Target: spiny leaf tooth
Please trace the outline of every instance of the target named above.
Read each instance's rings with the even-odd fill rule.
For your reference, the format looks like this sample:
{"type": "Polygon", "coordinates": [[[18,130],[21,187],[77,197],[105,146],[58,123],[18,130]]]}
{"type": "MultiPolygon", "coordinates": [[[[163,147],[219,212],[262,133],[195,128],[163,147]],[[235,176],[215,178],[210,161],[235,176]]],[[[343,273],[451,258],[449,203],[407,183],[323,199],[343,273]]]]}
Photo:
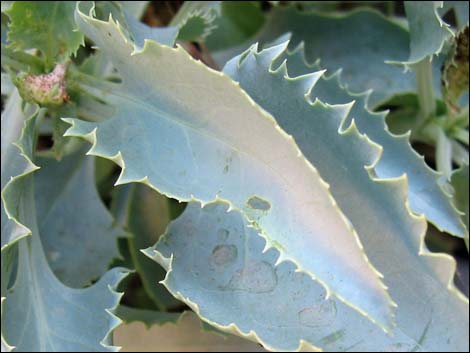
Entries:
{"type": "Polygon", "coordinates": [[[272,63],[285,52],[289,44],[289,40],[284,42],[270,47],[262,50],[262,51],[254,53],[256,60],[263,66],[270,67],[268,68],[272,69],[272,63]]]}
{"type": "Polygon", "coordinates": [[[364,165],[364,169],[372,171],[376,165],[379,161],[383,152],[383,147],[373,141],[365,134],[361,133],[357,127],[355,119],[353,118],[349,126],[345,129],[340,131],[340,134],[345,135],[353,135],[357,138],[363,141],[368,147],[369,157],[369,161],[364,165]]]}
{"type": "Polygon", "coordinates": [[[324,74],[327,70],[320,70],[311,73],[299,76],[294,77],[290,77],[288,73],[286,78],[291,81],[302,86],[305,93],[304,95],[307,100],[310,100],[310,98],[312,91],[319,80],[324,74]]]}
{"type": "Polygon", "coordinates": [[[115,186],[126,184],[137,181],[142,179],[143,178],[132,174],[132,172],[127,168],[122,168],[119,176],[114,185],[115,186]]]}
{"type": "Polygon", "coordinates": [[[250,57],[253,57],[256,52],[258,51],[258,47],[259,43],[257,42],[251,45],[251,46],[238,56],[235,57],[229,60],[226,65],[233,65],[238,68],[242,65],[243,65],[246,59],[250,57]]]}

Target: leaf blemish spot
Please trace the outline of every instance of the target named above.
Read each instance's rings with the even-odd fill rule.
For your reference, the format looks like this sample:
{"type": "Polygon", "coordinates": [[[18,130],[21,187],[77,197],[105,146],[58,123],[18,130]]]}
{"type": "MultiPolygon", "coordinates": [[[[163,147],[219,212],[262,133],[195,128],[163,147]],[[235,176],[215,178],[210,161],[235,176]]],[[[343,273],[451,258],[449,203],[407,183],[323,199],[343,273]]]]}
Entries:
{"type": "Polygon", "coordinates": [[[266,200],[258,196],[251,196],[246,203],[246,205],[250,208],[257,210],[264,211],[266,212],[270,210],[271,206],[271,204],[266,200]]]}
{"type": "Polygon", "coordinates": [[[211,258],[211,262],[218,267],[223,267],[228,265],[234,262],[238,255],[238,251],[236,245],[230,244],[232,245],[218,245],[213,249],[211,258]]]}

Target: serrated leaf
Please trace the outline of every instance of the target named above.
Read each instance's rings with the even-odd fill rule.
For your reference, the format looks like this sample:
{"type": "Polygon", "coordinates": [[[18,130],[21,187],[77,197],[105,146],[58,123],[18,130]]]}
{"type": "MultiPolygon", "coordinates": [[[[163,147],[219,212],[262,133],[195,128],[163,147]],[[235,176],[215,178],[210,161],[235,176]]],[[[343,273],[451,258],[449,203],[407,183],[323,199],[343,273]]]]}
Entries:
{"type": "MultiPolygon", "coordinates": [[[[451,197],[443,186],[444,182],[440,179],[441,175],[429,168],[422,157],[414,151],[409,142],[409,132],[402,135],[394,135],[389,132],[385,120],[385,113],[375,114],[367,108],[370,93],[358,94],[350,93],[344,82],[344,71],[335,73],[330,80],[323,80],[315,87],[314,96],[322,101],[332,104],[345,104],[356,100],[351,112],[343,124],[348,127],[353,119],[358,129],[374,142],[382,147],[381,157],[373,167],[374,171],[379,178],[383,179],[398,178],[406,173],[408,188],[408,200],[412,211],[419,214],[424,214],[428,220],[441,230],[462,238],[466,236],[467,231],[452,203],[451,197]],[[338,91],[338,86],[344,87],[338,91]]],[[[298,46],[292,53],[278,58],[277,62],[286,57],[288,58],[287,67],[290,74],[294,76],[306,74],[312,71],[312,66],[307,64],[302,46],[298,46]]]]}
{"type": "MultiPolygon", "coordinates": [[[[343,72],[343,78],[353,92],[362,92],[372,89],[368,104],[372,108],[377,106],[392,95],[405,92],[414,92],[416,88],[415,76],[410,72],[403,72],[403,68],[393,65],[389,65],[384,61],[395,58],[404,58],[408,56],[410,35],[407,30],[376,11],[369,9],[360,9],[344,14],[324,14],[313,12],[303,12],[293,7],[275,8],[258,34],[235,51],[229,51],[227,56],[222,52],[213,53],[214,58],[222,64],[247,49],[252,43],[259,42],[262,48],[286,33],[292,33],[289,50],[294,50],[300,43],[304,41],[306,58],[310,62],[321,61],[322,67],[332,72],[342,68],[343,72]]],[[[433,67],[434,73],[434,86],[438,93],[440,85],[440,67],[437,62],[433,67]]],[[[291,73],[296,75],[300,73],[291,73]]]]}
{"type": "MultiPolygon", "coordinates": [[[[2,191],[4,206],[10,218],[30,231],[31,237],[19,240],[18,263],[17,275],[13,286],[6,291],[6,298],[2,312],[2,337],[18,351],[48,351],[81,350],[85,351],[96,350],[107,351],[116,349],[109,343],[109,334],[120,321],[109,312],[118,304],[121,295],[113,290],[125,274],[122,269],[114,269],[105,274],[98,283],[86,289],[77,290],[66,287],[57,280],[49,268],[42,247],[38,231],[34,199],[32,170],[26,174],[17,176],[15,180],[23,182],[19,191],[13,183],[8,183],[2,191]]],[[[17,144],[19,158],[27,159],[31,163],[34,142],[35,116],[26,121],[20,139],[17,144]]]]}
{"type": "Polygon", "coordinates": [[[110,346],[108,340],[109,332],[119,323],[118,319],[109,312],[119,302],[121,295],[113,291],[125,274],[121,269],[115,268],[107,273],[95,284],[90,288],[78,290],[63,286],[53,275],[48,266],[37,238],[33,237],[32,241],[28,240],[20,242],[20,271],[13,288],[9,291],[5,305],[2,324],[2,331],[7,341],[12,343],[19,351],[89,351],[115,351],[116,347],[110,346]]]}
{"type": "Polygon", "coordinates": [[[34,1],[16,1],[6,12],[10,19],[10,23],[8,35],[9,45],[16,50],[24,50],[34,48],[39,49],[45,57],[47,65],[51,69],[56,62],[60,62],[66,59],[78,49],[83,42],[83,34],[75,30],[74,14],[75,6],[75,1],[44,1],[40,2],[34,1]]]}
{"type": "Polygon", "coordinates": [[[179,28],[178,39],[184,41],[200,41],[210,35],[216,26],[214,23],[215,19],[220,15],[222,5],[220,1],[190,1],[188,2],[184,2],[178,12],[172,20],[169,26],[175,26],[179,28]]]}
{"type": "MultiPolygon", "coordinates": [[[[454,200],[457,208],[463,213],[462,217],[468,229],[470,229],[469,222],[469,216],[470,212],[469,207],[469,166],[467,165],[462,167],[452,173],[451,182],[455,191],[454,196],[454,200]]],[[[467,231],[467,235],[465,239],[466,244],[468,250],[469,246],[469,237],[467,231]]]]}
{"type": "Polygon", "coordinates": [[[438,9],[443,7],[443,1],[423,1],[419,2],[413,1],[405,1],[405,9],[408,21],[410,34],[409,55],[408,59],[400,63],[409,66],[416,64],[423,60],[432,60],[433,56],[438,54],[442,51],[445,41],[454,34],[447,24],[443,22],[438,13],[438,9]]]}
{"type": "MultiPolygon", "coordinates": [[[[268,350],[293,351],[309,343],[327,351],[468,351],[468,301],[449,293],[438,280],[440,268],[433,266],[427,257],[420,258],[407,249],[406,239],[382,236],[368,245],[368,250],[375,251],[387,268],[384,277],[390,279],[391,290],[398,299],[397,326],[389,336],[353,310],[334,298],[326,299],[326,293],[320,285],[303,274],[296,272],[292,263],[275,264],[279,254],[276,249],[263,253],[264,243],[236,211],[227,212],[227,205],[216,203],[201,208],[192,202],[181,217],[171,223],[166,233],[154,248],[148,249],[144,252],[167,268],[169,272],[164,283],[177,298],[183,300],[207,322],[219,329],[259,342],[268,350]]],[[[441,259],[438,265],[451,265],[450,261],[441,259]]]]}
{"type": "Polygon", "coordinates": [[[273,118],[262,110],[225,75],[215,72],[193,60],[183,50],[169,48],[148,40],[144,49],[136,53],[134,45],[128,42],[114,22],[102,22],[78,12],[78,22],[81,29],[105,52],[121,74],[123,83],[114,90],[113,99],[119,108],[114,118],[99,124],[67,119],[72,125],[66,135],[87,138],[93,145],[89,153],[111,159],[124,167],[117,184],[139,181],[145,183],[166,195],[183,201],[196,200],[203,204],[219,199],[229,201],[231,206],[240,209],[267,240],[270,247],[275,246],[283,251],[280,261],[292,260],[302,271],[319,280],[332,293],[386,327],[391,325],[391,302],[376,272],[367,260],[353,230],[338,208],[313,167],[305,160],[292,138],[279,129],[273,118]],[[316,249],[314,258],[304,249],[316,249]]]}
{"type": "MultiPolygon", "coordinates": [[[[367,253],[384,277],[384,281],[398,305],[397,322],[400,330],[418,342],[425,328],[440,331],[439,324],[429,324],[435,310],[441,312],[438,316],[452,317],[469,303],[459,295],[452,282],[456,262],[443,255],[429,254],[424,244],[426,224],[423,218],[414,216],[406,205],[407,191],[406,177],[385,180],[376,178],[373,169],[381,161],[380,148],[358,132],[355,123],[356,119],[367,119],[370,125],[375,120],[383,122],[383,115],[368,112],[360,96],[353,97],[339,84],[336,77],[321,79],[313,86],[316,73],[295,78],[289,78],[283,65],[277,69],[276,62],[285,57],[286,43],[257,53],[255,47],[229,62],[223,70],[237,80],[256,102],[269,112],[276,112],[276,118],[281,127],[294,136],[305,156],[317,166],[319,172],[331,186],[330,190],[341,208],[358,232],[367,253]],[[324,105],[316,99],[325,99],[333,103],[344,103],[347,96],[358,99],[351,111],[324,105]],[[434,299],[435,293],[446,293],[444,303],[453,302],[455,306],[451,309],[434,299]],[[429,314],[414,318],[412,313],[419,308],[423,314],[426,310],[429,314]],[[408,286],[413,283],[412,292],[420,294],[410,296],[408,286]]],[[[287,67],[291,58],[294,64],[304,62],[300,51],[287,56],[287,67]]],[[[445,328],[455,337],[461,336],[460,325],[445,328]]],[[[191,233],[187,225],[182,231],[186,237],[191,233]]],[[[196,217],[192,228],[196,233],[198,221],[196,217]]],[[[459,319],[461,323],[469,319],[464,315],[459,319]]],[[[206,249],[215,249],[215,244],[210,244],[206,249]]],[[[318,340],[311,342],[323,348],[318,340]]],[[[341,341],[341,347],[346,347],[353,342],[344,345],[341,341]]],[[[332,346],[333,351],[340,346],[332,346]]],[[[296,348],[293,343],[290,349],[296,348]]],[[[206,229],[203,233],[211,233],[206,229]]]]}
{"type": "Polygon", "coordinates": [[[39,231],[42,236],[42,243],[51,268],[59,279],[68,286],[77,288],[88,285],[105,273],[112,259],[120,256],[117,247],[117,238],[125,236],[124,230],[115,225],[113,218],[100,199],[95,186],[95,159],[91,157],[85,157],[83,148],[73,154],[65,157],[59,162],[52,158],[44,157],[38,157],[35,162],[42,168],[35,174],[35,197],[38,220],[39,231]],[[81,210],[78,216],[77,209],[81,210]]]}
{"type": "Polygon", "coordinates": [[[170,220],[170,213],[168,199],[149,188],[144,185],[125,185],[119,187],[114,194],[112,209],[120,225],[129,231],[128,246],[133,265],[139,276],[146,292],[153,301],[159,310],[166,311],[182,305],[159,282],[164,279],[166,273],[164,269],[141,253],[140,249],[146,248],[155,243],[159,236],[164,233],[166,227],[170,220]]]}
{"type": "MultiPolygon", "coordinates": [[[[122,31],[126,33],[131,40],[135,43],[136,47],[142,48],[146,39],[152,39],[164,45],[173,46],[178,35],[178,27],[174,26],[162,27],[151,27],[139,21],[139,19],[128,8],[129,6],[115,2],[104,1],[96,4],[92,3],[88,3],[84,12],[96,13],[98,18],[105,20],[111,17],[119,24],[122,31]]],[[[81,4],[82,8],[86,6],[81,4]]]]}
{"type": "Polygon", "coordinates": [[[31,160],[20,155],[17,148],[14,144],[20,137],[25,117],[34,115],[38,111],[34,108],[27,108],[28,112],[24,113],[21,106],[22,101],[17,90],[15,88],[6,104],[5,109],[1,115],[1,180],[2,200],[1,223],[1,246],[2,250],[13,243],[26,236],[30,235],[30,230],[22,224],[15,221],[5,209],[5,195],[3,190],[9,185],[9,193],[12,198],[9,202],[11,203],[13,209],[22,207],[21,193],[25,186],[25,177],[30,178],[27,176],[38,168],[31,162],[31,160]]]}

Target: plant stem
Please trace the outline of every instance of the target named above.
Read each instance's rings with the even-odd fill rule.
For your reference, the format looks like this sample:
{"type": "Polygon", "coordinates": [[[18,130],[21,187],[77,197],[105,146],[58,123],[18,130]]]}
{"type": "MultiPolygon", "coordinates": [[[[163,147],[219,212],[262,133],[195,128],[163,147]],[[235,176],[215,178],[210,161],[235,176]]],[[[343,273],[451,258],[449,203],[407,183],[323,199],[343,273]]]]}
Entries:
{"type": "Polygon", "coordinates": [[[10,68],[16,71],[24,71],[30,73],[41,73],[43,68],[43,64],[41,60],[37,57],[24,52],[15,52],[7,48],[2,45],[1,60],[1,65],[7,72],[9,67],[10,68]]]}
{"type": "Polygon", "coordinates": [[[420,110],[420,115],[419,117],[422,123],[435,115],[436,108],[435,95],[434,97],[433,85],[432,64],[428,57],[423,60],[415,65],[417,84],[418,98],[420,110]]]}
{"type": "Polygon", "coordinates": [[[452,146],[451,142],[446,135],[443,129],[439,126],[435,126],[437,135],[436,148],[436,164],[437,170],[445,176],[447,180],[449,180],[452,172],[452,146]]]}

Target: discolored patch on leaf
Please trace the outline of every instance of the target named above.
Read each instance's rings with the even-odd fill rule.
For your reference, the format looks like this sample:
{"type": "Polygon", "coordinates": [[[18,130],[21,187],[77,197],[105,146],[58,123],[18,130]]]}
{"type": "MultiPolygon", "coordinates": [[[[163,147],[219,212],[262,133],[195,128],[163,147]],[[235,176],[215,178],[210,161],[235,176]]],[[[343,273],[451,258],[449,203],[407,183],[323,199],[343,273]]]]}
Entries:
{"type": "Polygon", "coordinates": [[[266,212],[270,210],[271,206],[271,204],[266,200],[258,196],[254,196],[250,198],[249,198],[247,202],[247,206],[255,210],[265,211],[266,212]]]}

